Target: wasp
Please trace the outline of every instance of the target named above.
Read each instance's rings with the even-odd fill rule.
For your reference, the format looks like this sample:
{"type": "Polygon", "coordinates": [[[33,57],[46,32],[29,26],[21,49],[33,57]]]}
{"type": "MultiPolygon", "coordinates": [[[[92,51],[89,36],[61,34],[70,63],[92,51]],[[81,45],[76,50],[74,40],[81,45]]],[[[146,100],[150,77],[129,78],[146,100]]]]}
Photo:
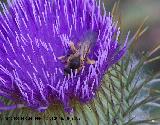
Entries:
{"type": "Polygon", "coordinates": [[[88,55],[90,51],[91,43],[88,39],[87,41],[81,42],[79,43],[77,49],[74,44],[74,43],[70,41],[69,46],[71,50],[71,53],[70,54],[66,56],[61,56],[57,58],[65,63],[64,72],[66,74],[71,74],[72,70],[73,72],[77,70],[77,72],[80,72],[84,66],[85,63],[90,64],[95,64],[95,60],[91,60],[88,56],[88,55]]]}

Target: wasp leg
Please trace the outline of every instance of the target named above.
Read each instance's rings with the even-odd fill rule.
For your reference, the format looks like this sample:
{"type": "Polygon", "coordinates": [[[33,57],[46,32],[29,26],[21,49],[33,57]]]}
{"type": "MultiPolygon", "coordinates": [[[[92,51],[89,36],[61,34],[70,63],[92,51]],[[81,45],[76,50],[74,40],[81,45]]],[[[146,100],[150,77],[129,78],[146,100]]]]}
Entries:
{"type": "Polygon", "coordinates": [[[67,60],[67,57],[65,56],[62,56],[58,57],[58,60],[61,60],[64,64],[67,60]]]}
{"type": "Polygon", "coordinates": [[[77,69],[77,73],[78,73],[86,66],[82,66],[77,69]]]}
{"type": "Polygon", "coordinates": [[[95,64],[95,60],[92,60],[87,57],[87,62],[86,60],[87,64],[95,64]]]}
{"type": "Polygon", "coordinates": [[[77,71],[78,74],[80,72],[82,68],[78,68],[77,71]]]}
{"type": "Polygon", "coordinates": [[[76,53],[77,50],[73,42],[69,41],[71,42],[69,44],[71,49],[73,53],[76,53]]]}
{"type": "Polygon", "coordinates": [[[66,56],[61,56],[57,58],[60,60],[65,60],[66,56]]]}

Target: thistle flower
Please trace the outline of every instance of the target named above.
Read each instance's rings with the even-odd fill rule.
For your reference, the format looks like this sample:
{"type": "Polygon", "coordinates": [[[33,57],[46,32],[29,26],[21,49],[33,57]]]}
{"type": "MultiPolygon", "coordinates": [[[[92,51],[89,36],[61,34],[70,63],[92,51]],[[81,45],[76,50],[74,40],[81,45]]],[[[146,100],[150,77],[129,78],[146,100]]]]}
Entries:
{"type": "Polygon", "coordinates": [[[58,102],[62,104],[66,112],[72,112],[73,110],[69,103],[73,99],[77,99],[79,102],[86,103],[93,99],[97,90],[100,87],[102,79],[107,70],[123,56],[126,50],[127,37],[123,45],[119,43],[120,28],[117,27],[117,23],[114,23],[110,14],[106,14],[104,4],[95,0],[54,0],[50,1],[44,0],[13,0],[12,2],[8,1],[8,7],[4,4],[0,3],[4,13],[0,13],[0,44],[1,42],[0,51],[0,95],[15,102],[15,105],[7,106],[1,101],[0,111],[24,107],[29,107],[37,110],[41,112],[45,111],[49,106],[58,102]],[[79,72],[70,70],[72,71],[69,75],[65,75],[64,70],[66,64],[57,58],[65,55],[65,57],[73,55],[72,49],[70,45],[72,43],[75,48],[78,48],[79,43],[84,43],[89,40],[92,44],[88,53],[87,57],[95,61],[95,64],[88,64],[85,60],[82,68],[79,72]]]}

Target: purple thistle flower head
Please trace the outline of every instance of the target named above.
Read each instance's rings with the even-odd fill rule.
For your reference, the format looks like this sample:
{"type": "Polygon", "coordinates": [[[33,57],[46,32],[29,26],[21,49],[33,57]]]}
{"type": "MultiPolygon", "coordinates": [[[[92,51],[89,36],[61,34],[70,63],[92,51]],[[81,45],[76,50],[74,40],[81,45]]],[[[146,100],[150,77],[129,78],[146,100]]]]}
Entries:
{"type": "Polygon", "coordinates": [[[117,62],[124,54],[126,50],[126,46],[127,38],[122,47],[118,42],[118,38],[121,31],[113,21],[111,15],[106,13],[103,3],[92,0],[18,0],[14,0],[11,2],[8,1],[8,7],[4,4],[0,3],[3,9],[3,13],[0,13],[0,95],[12,100],[16,105],[6,106],[1,100],[0,110],[7,110],[24,107],[29,107],[40,111],[44,111],[51,105],[59,102],[64,106],[65,111],[70,112],[72,111],[70,104],[71,99],[75,98],[81,102],[85,103],[93,99],[98,88],[100,87],[101,81],[107,69],[117,62]]]}

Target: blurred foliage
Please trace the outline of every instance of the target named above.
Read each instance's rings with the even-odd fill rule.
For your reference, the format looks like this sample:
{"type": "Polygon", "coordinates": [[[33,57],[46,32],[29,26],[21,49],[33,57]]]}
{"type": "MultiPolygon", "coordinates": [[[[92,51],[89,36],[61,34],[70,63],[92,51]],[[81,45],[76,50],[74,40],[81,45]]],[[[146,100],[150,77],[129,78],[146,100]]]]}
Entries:
{"type": "MultiPolygon", "coordinates": [[[[136,56],[140,57],[141,59],[140,55],[142,52],[146,52],[150,50],[152,48],[160,44],[160,18],[159,14],[160,10],[160,1],[158,0],[104,0],[105,2],[107,12],[108,11],[110,11],[112,7],[115,2],[119,1],[119,10],[118,10],[121,17],[121,28],[123,31],[124,32],[128,32],[126,31],[131,30],[131,35],[133,35],[136,31],[138,26],[142,21],[144,18],[148,17],[148,19],[145,25],[148,26],[149,26],[147,30],[143,36],[138,40],[138,44],[135,46],[135,50],[136,56]]],[[[160,69],[159,64],[160,66],[160,61],[157,60],[148,65],[149,68],[154,70],[159,71],[160,69]]],[[[160,55],[160,50],[158,51],[152,55],[152,57],[156,57],[156,56],[160,55]]]]}

